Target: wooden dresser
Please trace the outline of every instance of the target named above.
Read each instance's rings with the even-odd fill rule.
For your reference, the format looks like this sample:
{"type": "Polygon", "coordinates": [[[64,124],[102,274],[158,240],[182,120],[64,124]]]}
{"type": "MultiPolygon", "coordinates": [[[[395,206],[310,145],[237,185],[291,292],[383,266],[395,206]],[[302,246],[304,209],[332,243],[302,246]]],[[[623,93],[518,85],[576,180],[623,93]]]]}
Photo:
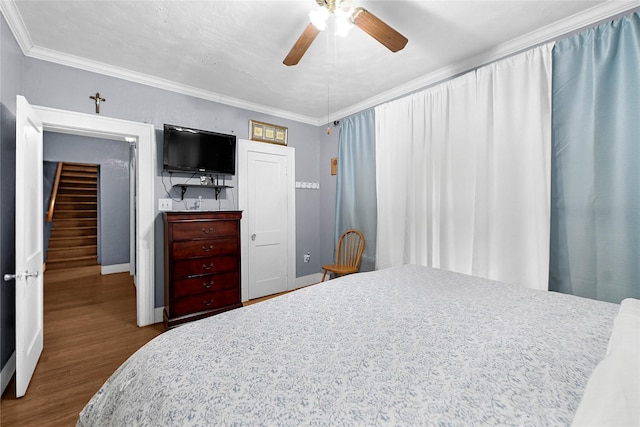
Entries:
{"type": "Polygon", "coordinates": [[[164,226],[164,284],[165,292],[164,325],[169,328],[190,321],[213,315],[242,306],[240,283],[240,220],[243,213],[236,211],[196,212],[163,212],[164,226]]]}

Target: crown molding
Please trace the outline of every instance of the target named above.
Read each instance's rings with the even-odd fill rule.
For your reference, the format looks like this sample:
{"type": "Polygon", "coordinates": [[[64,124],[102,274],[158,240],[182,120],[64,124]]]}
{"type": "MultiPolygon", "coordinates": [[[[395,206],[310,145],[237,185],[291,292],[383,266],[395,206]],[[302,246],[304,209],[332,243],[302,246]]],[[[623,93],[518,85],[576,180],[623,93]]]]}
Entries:
{"type": "Polygon", "coordinates": [[[349,116],[365,110],[437,84],[496,61],[513,55],[543,44],[551,42],[586,28],[631,12],[635,9],[640,7],[640,1],[622,1],[612,0],[597,5],[582,12],[536,30],[506,43],[501,44],[487,52],[458,63],[447,66],[397,87],[330,115],[324,117],[322,123],[327,123],[336,119],[349,116]]]}
{"type": "Polygon", "coordinates": [[[66,66],[121,79],[145,85],[222,104],[270,115],[299,122],[316,125],[317,119],[289,112],[227,96],[142,73],[132,71],[127,69],[96,61],[36,46],[31,48],[25,55],[32,58],[55,63],[66,66]]]}
{"type": "Polygon", "coordinates": [[[640,0],[628,1],[611,0],[597,5],[584,11],[536,30],[506,43],[501,44],[487,52],[457,63],[447,66],[395,88],[323,117],[311,117],[254,103],[189,86],[141,73],[44,48],[34,46],[14,0],[0,0],[0,9],[25,56],[59,64],[150,86],[231,106],[312,125],[319,126],[373,107],[445,81],[485,65],[570,34],[601,22],[632,11],[640,6],[640,0]]]}
{"type": "Polygon", "coordinates": [[[33,47],[33,42],[26,28],[26,26],[18,10],[14,0],[0,0],[0,11],[4,17],[16,40],[23,53],[29,52],[33,47]]]}

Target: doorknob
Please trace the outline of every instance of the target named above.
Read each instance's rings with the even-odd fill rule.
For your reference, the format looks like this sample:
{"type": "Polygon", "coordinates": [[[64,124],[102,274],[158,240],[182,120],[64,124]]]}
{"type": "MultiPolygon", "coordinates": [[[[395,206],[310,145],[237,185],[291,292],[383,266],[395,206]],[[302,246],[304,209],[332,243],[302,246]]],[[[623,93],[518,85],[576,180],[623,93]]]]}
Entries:
{"type": "Polygon", "coordinates": [[[38,277],[39,273],[38,271],[30,273],[27,271],[23,274],[4,274],[3,279],[6,281],[8,281],[16,279],[20,279],[24,278],[26,279],[30,277],[38,277]]]}
{"type": "Polygon", "coordinates": [[[251,240],[254,241],[255,241],[256,237],[256,234],[255,233],[251,235],[251,240]]]}

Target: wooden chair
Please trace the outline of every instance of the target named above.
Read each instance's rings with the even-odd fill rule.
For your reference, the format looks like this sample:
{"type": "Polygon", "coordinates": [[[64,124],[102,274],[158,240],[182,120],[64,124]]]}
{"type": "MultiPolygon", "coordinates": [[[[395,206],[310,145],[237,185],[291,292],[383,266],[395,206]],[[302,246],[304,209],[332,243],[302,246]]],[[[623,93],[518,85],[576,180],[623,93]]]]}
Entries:
{"type": "Polygon", "coordinates": [[[340,276],[358,272],[364,248],[365,242],[363,234],[357,230],[351,229],[344,232],[339,239],[336,254],[336,259],[335,264],[322,265],[324,272],[322,280],[324,282],[327,272],[331,272],[340,276]]]}

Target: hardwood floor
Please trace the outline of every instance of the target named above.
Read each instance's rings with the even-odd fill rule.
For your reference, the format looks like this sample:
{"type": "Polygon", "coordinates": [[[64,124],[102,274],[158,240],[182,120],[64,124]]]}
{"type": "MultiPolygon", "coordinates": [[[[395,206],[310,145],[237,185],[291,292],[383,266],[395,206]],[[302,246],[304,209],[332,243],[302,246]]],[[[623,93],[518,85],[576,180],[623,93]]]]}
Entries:
{"type": "Polygon", "coordinates": [[[243,306],[247,306],[253,304],[268,300],[272,298],[280,296],[288,293],[293,291],[285,291],[283,292],[282,292],[266,296],[258,298],[243,302],[243,306]]]}
{"type": "Polygon", "coordinates": [[[75,426],[79,412],[116,368],[140,347],[164,330],[162,323],[139,329],[136,324],[136,311],[135,290],[131,276],[127,272],[102,276],[98,266],[67,270],[50,270],[45,273],[44,308],[44,350],[26,395],[19,399],[15,399],[15,386],[13,381],[9,384],[0,404],[2,426],[75,426]]]}

